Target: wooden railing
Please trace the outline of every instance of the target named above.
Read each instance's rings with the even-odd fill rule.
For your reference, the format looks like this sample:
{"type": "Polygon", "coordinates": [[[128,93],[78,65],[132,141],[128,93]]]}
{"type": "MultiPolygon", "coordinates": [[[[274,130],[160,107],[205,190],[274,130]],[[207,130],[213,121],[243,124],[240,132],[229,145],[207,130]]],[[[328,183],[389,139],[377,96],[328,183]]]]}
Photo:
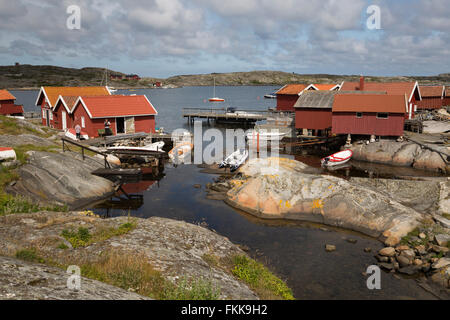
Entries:
{"type": "Polygon", "coordinates": [[[71,151],[66,144],[66,143],[74,145],[81,148],[82,159],[85,160],[85,149],[92,152],[103,156],[104,160],[105,168],[112,168],[107,160],[108,153],[101,152],[83,144],[68,138],[63,137],[62,139],[61,137],[62,143],[62,148],[63,152],[65,152],[67,147],[67,151],[71,151]]]}

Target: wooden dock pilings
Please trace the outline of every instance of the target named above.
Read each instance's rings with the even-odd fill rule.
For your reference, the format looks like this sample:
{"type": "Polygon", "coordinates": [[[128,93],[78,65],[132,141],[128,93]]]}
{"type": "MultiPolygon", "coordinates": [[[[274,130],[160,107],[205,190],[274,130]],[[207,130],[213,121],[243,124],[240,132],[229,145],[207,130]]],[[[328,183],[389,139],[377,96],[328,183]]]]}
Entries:
{"type": "Polygon", "coordinates": [[[247,110],[236,110],[230,111],[229,109],[223,108],[219,109],[215,108],[183,108],[183,117],[188,119],[188,123],[193,123],[197,119],[206,119],[209,123],[209,120],[229,122],[245,122],[249,123],[264,120],[268,118],[269,111],[247,110]]]}

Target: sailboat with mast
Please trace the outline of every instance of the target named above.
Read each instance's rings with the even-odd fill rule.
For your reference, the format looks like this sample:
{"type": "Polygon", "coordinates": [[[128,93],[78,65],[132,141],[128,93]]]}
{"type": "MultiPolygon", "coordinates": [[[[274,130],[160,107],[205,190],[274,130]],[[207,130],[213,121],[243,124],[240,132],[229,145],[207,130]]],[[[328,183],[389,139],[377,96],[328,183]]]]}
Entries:
{"type": "MultiPolygon", "coordinates": [[[[108,91],[112,94],[118,91],[118,90],[111,87],[108,87],[108,68],[106,68],[105,71],[104,77],[105,81],[105,85],[108,91]]],[[[103,84],[103,78],[102,80],[102,86],[103,84]]]]}
{"type": "Polygon", "coordinates": [[[226,101],[222,98],[220,98],[216,97],[215,86],[215,77],[214,80],[214,88],[213,95],[214,97],[209,99],[209,102],[223,102],[226,101]]]}

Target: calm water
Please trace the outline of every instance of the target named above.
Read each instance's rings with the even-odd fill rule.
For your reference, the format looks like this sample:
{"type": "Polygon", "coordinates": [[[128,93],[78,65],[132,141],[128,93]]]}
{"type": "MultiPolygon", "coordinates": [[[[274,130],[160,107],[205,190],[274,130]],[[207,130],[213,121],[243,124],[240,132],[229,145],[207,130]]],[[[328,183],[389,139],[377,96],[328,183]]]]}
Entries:
{"type": "MultiPolygon", "coordinates": [[[[235,243],[248,246],[253,257],[264,262],[294,290],[295,297],[301,299],[433,299],[433,296],[422,290],[413,279],[397,279],[392,274],[382,273],[382,290],[371,291],[366,288],[366,277],[362,274],[368,266],[376,263],[372,253],[365,253],[363,248],[370,247],[374,253],[382,247],[381,243],[374,239],[358,234],[325,227],[327,231],[317,225],[261,220],[231,208],[222,201],[206,199],[205,185],[213,181],[216,175],[202,173],[200,168],[194,165],[174,167],[167,163],[163,177],[158,181],[151,180],[128,184],[123,187],[128,193],[140,196],[131,202],[117,196],[91,209],[100,214],[110,216],[126,215],[129,211],[133,216],[142,217],[160,216],[189,222],[206,224],[235,243]],[[337,251],[332,253],[325,252],[324,247],[327,243],[337,245],[337,251]],[[357,244],[348,243],[347,238],[357,239],[357,244]],[[203,185],[201,189],[194,188],[195,184],[203,185]]],[[[272,92],[278,87],[216,87],[216,96],[227,99],[225,104],[210,104],[205,100],[213,95],[213,89],[209,87],[191,87],[187,88],[160,90],[149,89],[131,92],[127,90],[120,90],[119,94],[146,94],[158,111],[157,125],[170,132],[175,129],[188,126],[181,116],[181,108],[186,107],[225,107],[229,106],[251,110],[265,110],[269,107],[275,107],[276,101],[263,98],[264,94],[272,92]]],[[[13,93],[29,112],[37,109],[33,106],[38,92],[24,91],[14,91],[13,93]]],[[[318,166],[319,156],[303,155],[295,158],[311,165],[318,166]]],[[[363,176],[368,174],[367,168],[360,168],[358,172],[363,176]]]]}

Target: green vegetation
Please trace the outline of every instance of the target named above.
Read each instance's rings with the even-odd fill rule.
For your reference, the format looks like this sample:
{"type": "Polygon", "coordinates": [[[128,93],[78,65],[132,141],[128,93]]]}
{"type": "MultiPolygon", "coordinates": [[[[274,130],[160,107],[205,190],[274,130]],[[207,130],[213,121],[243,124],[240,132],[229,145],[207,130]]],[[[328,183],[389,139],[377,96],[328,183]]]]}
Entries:
{"type": "Polygon", "coordinates": [[[430,240],[427,235],[424,239],[419,238],[419,234],[421,233],[419,228],[416,228],[407,235],[401,239],[400,244],[405,245],[417,246],[420,245],[427,245],[430,240]]]}
{"type": "Polygon", "coordinates": [[[32,134],[40,136],[41,134],[36,130],[30,127],[25,126],[21,126],[17,120],[13,118],[9,118],[5,116],[1,115],[0,118],[0,134],[3,135],[13,135],[28,134],[32,134]]]}
{"type": "Polygon", "coordinates": [[[161,300],[211,300],[218,299],[220,295],[220,290],[214,287],[210,281],[202,279],[190,280],[186,278],[180,279],[177,283],[173,283],[164,278],[160,272],[154,269],[152,265],[148,263],[148,259],[144,254],[137,255],[125,254],[118,252],[109,252],[98,262],[86,264],[81,267],[82,275],[87,277],[138,293],[138,294],[161,300]]]}
{"type": "Polygon", "coordinates": [[[174,284],[167,282],[163,292],[162,299],[167,300],[217,300],[220,296],[221,290],[212,283],[212,281],[208,280],[202,278],[193,280],[184,277],[174,284]]]}
{"type": "Polygon", "coordinates": [[[28,144],[26,145],[21,145],[13,148],[15,149],[17,159],[21,164],[25,164],[27,161],[28,157],[26,153],[29,151],[37,151],[48,152],[52,152],[57,153],[56,148],[59,148],[56,146],[39,146],[28,144]]]}
{"type": "Polygon", "coordinates": [[[58,250],[59,249],[65,250],[69,248],[65,243],[61,242],[58,246],[58,250]]]}
{"type": "Polygon", "coordinates": [[[239,279],[242,280],[249,285],[251,289],[255,291],[261,299],[265,300],[270,299],[276,299],[293,300],[294,298],[291,289],[280,279],[273,274],[262,264],[254,260],[242,255],[237,256],[233,257],[233,261],[234,267],[231,272],[239,279]]]}
{"type": "Polygon", "coordinates": [[[39,256],[36,250],[34,249],[23,249],[16,252],[15,257],[22,260],[30,262],[45,263],[45,260],[39,256]]]}
{"type": "Polygon", "coordinates": [[[209,266],[214,267],[218,266],[220,262],[220,258],[213,254],[204,254],[202,257],[202,258],[209,266]]]}
{"type": "Polygon", "coordinates": [[[136,227],[136,223],[134,221],[125,223],[116,228],[109,228],[101,229],[92,234],[90,233],[89,229],[83,227],[79,227],[77,231],[64,229],[61,234],[66,240],[70,242],[73,248],[86,247],[94,243],[103,241],[115,236],[119,236],[128,233],[136,227]]]}
{"type": "Polygon", "coordinates": [[[450,219],[450,214],[446,213],[445,212],[442,216],[447,219],[450,219]]]}

